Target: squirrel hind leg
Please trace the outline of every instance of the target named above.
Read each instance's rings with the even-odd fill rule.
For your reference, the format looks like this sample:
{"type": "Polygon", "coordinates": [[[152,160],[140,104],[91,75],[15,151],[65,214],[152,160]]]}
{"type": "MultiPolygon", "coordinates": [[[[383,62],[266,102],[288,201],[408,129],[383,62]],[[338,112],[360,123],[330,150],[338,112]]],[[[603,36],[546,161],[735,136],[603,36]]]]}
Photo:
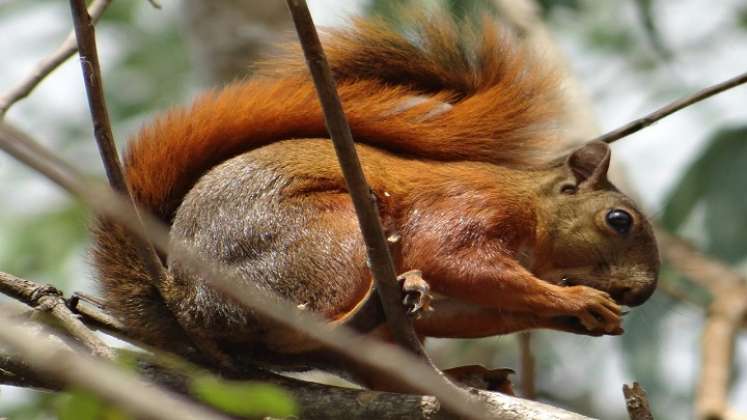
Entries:
{"type": "MultiPolygon", "coordinates": [[[[172,238],[182,238],[204,256],[234,269],[242,282],[270,292],[298,305],[299,309],[315,311],[332,320],[356,307],[367,296],[370,280],[365,264],[365,250],[349,196],[337,192],[315,191],[299,199],[286,197],[293,179],[287,179],[279,172],[256,160],[250,151],[215,167],[202,177],[187,195],[178,210],[172,228],[172,238]],[[323,211],[316,205],[321,202],[326,203],[323,211]],[[339,204],[329,208],[330,200],[339,204]]],[[[275,351],[304,352],[316,346],[306,338],[258,317],[212,290],[197,275],[191,275],[188,264],[173,257],[169,262],[170,269],[182,286],[181,307],[191,312],[186,318],[196,320],[194,328],[210,331],[216,339],[229,341],[234,344],[258,342],[275,351]]]]}

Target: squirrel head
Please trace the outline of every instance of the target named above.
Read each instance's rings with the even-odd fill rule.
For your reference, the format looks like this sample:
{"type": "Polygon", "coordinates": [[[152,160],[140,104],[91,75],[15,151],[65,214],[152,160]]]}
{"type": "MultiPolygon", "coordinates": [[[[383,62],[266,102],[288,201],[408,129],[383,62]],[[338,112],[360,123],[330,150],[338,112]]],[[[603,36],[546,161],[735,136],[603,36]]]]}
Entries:
{"type": "Polygon", "coordinates": [[[603,142],[593,141],[572,152],[563,162],[554,164],[543,184],[540,203],[538,241],[533,270],[539,277],[556,284],[567,285],[584,285],[608,292],[618,303],[630,306],[640,305],[651,296],[656,286],[660,262],[656,242],[651,225],[632,200],[620,192],[606,179],[611,155],[609,146],[603,142]]]}

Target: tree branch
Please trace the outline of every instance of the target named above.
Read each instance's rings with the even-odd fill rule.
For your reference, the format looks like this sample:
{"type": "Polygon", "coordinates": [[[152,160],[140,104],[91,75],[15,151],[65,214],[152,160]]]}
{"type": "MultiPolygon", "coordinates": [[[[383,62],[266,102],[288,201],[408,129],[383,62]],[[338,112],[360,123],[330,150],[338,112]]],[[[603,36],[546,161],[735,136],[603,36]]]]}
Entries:
{"type": "Polygon", "coordinates": [[[379,216],[375,196],[367,183],[361,167],[349,125],[336,90],[336,86],[311,16],[305,0],[287,0],[288,7],[292,15],[298,36],[323,109],[325,122],[336,152],[348,190],[354,205],[368,253],[370,267],[389,327],[396,341],[403,347],[411,351],[433,366],[423,348],[420,340],[414,330],[412,320],[406,313],[402,303],[403,295],[397,280],[393,261],[379,216]]]}
{"type": "Polygon", "coordinates": [[[593,139],[593,141],[602,141],[606,143],[612,143],[651,125],[660,120],[682,109],[722,92],[740,85],[747,82],[747,72],[702,90],[673,102],[641,118],[635,120],[621,127],[593,139]]]}
{"type": "Polygon", "coordinates": [[[113,358],[114,354],[108,346],[90,330],[68,309],[60,291],[51,286],[38,284],[0,271],[0,292],[12,297],[38,310],[49,313],[60,323],[66,331],[79,341],[95,355],[109,359],[113,358]]]}
{"type": "MultiPolygon", "coordinates": [[[[117,191],[122,193],[133,203],[132,196],[124,176],[114,140],[103,91],[103,86],[95,39],[94,26],[86,9],[84,0],[70,0],[71,10],[79,52],[84,82],[94,129],[94,134],[110,185],[117,191]]],[[[161,284],[167,277],[164,267],[153,246],[146,240],[137,237],[135,244],[138,252],[154,284],[161,284]]]]}
{"type": "Polygon", "coordinates": [[[623,385],[623,392],[625,399],[627,411],[631,420],[654,420],[645,391],[636,381],[631,386],[627,385],[623,385]]]}
{"type": "MultiPolygon", "coordinates": [[[[53,53],[39,61],[24,78],[2,95],[0,95],[0,120],[4,117],[7,112],[15,103],[29,95],[37,85],[53,71],[74,54],[77,50],[77,44],[74,32],[71,32],[60,46],[53,53]]],[[[92,22],[96,23],[112,0],[94,0],[88,9],[92,22]]]]}

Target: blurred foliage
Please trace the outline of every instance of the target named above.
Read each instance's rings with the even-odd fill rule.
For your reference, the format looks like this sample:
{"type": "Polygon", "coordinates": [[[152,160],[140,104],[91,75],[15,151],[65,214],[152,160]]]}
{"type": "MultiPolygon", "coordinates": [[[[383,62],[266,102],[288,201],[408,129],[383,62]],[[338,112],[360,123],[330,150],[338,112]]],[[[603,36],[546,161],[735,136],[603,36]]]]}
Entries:
{"type": "Polygon", "coordinates": [[[126,420],[131,418],[119,409],[102,401],[95,395],[89,392],[76,390],[68,393],[62,393],[56,396],[56,413],[59,420],[126,420]]]}
{"type": "MultiPolygon", "coordinates": [[[[495,6],[493,2],[489,0],[440,0],[426,3],[429,7],[435,9],[442,8],[462,20],[470,20],[475,22],[479,22],[479,17],[486,12],[491,13],[495,13],[495,6]]],[[[423,6],[422,0],[373,0],[368,4],[367,14],[373,16],[379,16],[391,22],[398,22],[401,14],[403,10],[417,10],[423,6]]]]}
{"type": "Polygon", "coordinates": [[[191,384],[192,393],[202,400],[226,413],[237,416],[258,417],[280,417],[295,416],[299,413],[295,402],[289,394],[279,387],[269,384],[253,382],[239,382],[222,380],[211,374],[194,378],[191,384]]]}
{"type": "Polygon", "coordinates": [[[63,268],[72,256],[76,255],[86,238],[86,227],[87,213],[78,203],[71,202],[58,209],[54,209],[19,218],[3,223],[3,236],[10,238],[4,245],[3,251],[0,255],[0,266],[2,270],[19,275],[43,281],[54,282],[59,286],[64,286],[63,268]]]}
{"type": "Polygon", "coordinates": [[[702,248],[706,253],[716,256],[732,264],[738,264],[747,257],[747,179],[745,175],[745,162],[747,162],[747,126],[719,130],[711,138],[707,146],[700,155],[686,170],[679,184],[674,188],[669,197],[662,217],[665,227],[672,231],[676,231],[681,228],[698,213],[698,218],[703,224],[701,239],[702,248]]]}

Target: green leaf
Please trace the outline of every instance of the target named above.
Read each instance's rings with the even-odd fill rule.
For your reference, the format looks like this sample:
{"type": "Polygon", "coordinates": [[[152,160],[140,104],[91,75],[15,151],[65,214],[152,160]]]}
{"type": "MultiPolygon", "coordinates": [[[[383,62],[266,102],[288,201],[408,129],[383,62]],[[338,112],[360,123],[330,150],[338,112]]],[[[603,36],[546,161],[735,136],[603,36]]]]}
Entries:
{"type": "Polygon", "coordinates": [[[230,414],[244,416],[259,416],[284,417],[296,415],[298,411],[296,403],[286,391],[274,385],[254,382],[245,382],[225,381],[212,376],[205,375],[194,378],[191,384],[191,389],[194,395],[205,402],[230,414]]]}
{"type": "Polygon", "coordinates": [[[60,396],[58,411],[58,416],[60,420],[93,420],[100,419],[104,410],[104,406],[103,402],[93,395],[89,393],[81,391],[74,391],[68,394],[60,396]]]}

